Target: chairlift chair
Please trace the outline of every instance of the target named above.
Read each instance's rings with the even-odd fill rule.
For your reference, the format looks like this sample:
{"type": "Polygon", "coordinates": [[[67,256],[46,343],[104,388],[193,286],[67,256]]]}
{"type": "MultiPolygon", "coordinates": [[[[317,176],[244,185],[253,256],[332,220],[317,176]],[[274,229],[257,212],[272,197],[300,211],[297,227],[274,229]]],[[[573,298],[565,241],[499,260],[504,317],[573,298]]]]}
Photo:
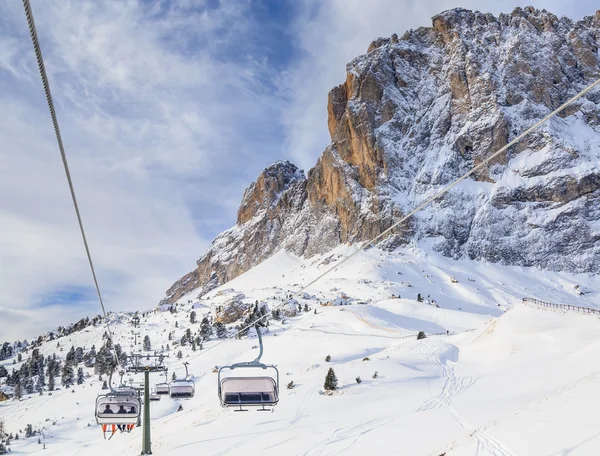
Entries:
{"type": "Polygon", "coordinates": [[[97,423],[101,425],[105,439],[109,424],[111,427],[112,434],[109,440],[114,435],[117,429],[131,431],[139,421],[141,406],[139,394],[136,389],[126,386],[122,384],[116,389],[112,387],[112,371],[109,377],[110,392],[98,395],[95,407],[95,415],[97,423]]]}
{"type": "Polygon", "coordinates": [[[165,382],[157,383],[155,386],[155,393],[159,395],[168,395],[169,393],[169,385],[167,377],[167,370],[164,371],[165,377],[165,382]]]}
{"type": "Polygon", "coordinates": [[[149,396],[149,400],[152,401],[160,401],[161,399],[161,395],[157,394],[155,390],[154,390],[150,392],[149,396]]]}
{"type": "Polygon", "coordinates": [[[237,411],[246,411],[248,407],[257,407],[259,411],[267,411],[272,409],[279,401],[279,372],[276,366],[272,365],[267,365],[260,362],[263,352],[263,345],[261,332],[257,325],[255,325],[259,341],[259,354],[257,358],[250,362],[243,362],[221,367],[218,372],[218,393],[221,405],[224,407],[238,407],[237,411]],[[232,375],[222,378],[222,372],[225,370],[233,371],[240,368],[262,369],[264,370],[271,369],[275,371],[275,377],[266,375],[253,377],[232,375]]]}
{"type": "Polygon", "coordinates": [[[195,384],[189,377],[188,368],[188,364],[186,361],[184,364],[186,371],[186,377],[183,379],[178,379],[174,380],[169,383],[169,396],[172,398],[181,398],[185,399],[194,397],[195,393],[195,384]]]}

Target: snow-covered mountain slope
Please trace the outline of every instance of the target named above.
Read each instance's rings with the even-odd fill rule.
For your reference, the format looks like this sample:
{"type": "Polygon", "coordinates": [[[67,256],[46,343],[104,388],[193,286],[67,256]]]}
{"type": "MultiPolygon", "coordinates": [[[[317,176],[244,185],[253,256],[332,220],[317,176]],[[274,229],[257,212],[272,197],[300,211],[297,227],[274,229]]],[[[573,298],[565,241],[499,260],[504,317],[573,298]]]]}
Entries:
{"type": "MultiPolygon", "coordinates": [[[[298,255],[310,256],[327,252],[341,244],[373,239],[398,221],[407,213],[493,154],[600,77],[600,11],[578,22],[527,6],[498,16],[456,8],[433,17],[431,26],[374,41],[366,53],[347,64],[346,82],[331,90],[328,100],[328,125],[332,141],[306,176],[290,162],[278,162],[265,169],[243,194],[236,225],[218,236],[198,261],[195,269],[168,289],[165,300],[172,302],[191,289],[225,283],[283,248],[298,255]]],[[[433,239],[435,249],[448,257],[479,259],[508,264],[574,272],[600,273],[600,151],[600,90],[596,88],[464,181],[382,241],[385,246],[394,247],[410,240],[433,239]]]]}
{"type": "MultiPolygon", "coordinates": [[[[256,335],[220,342],[213,336],[199,352],[187,347],[174,347],[167,334],[173,331],[177,341],[189,327],[195,334],[200,326],[189,322],[189,312],[194,308],[199,319],[232,302],[266,302],[271,309],[284,303],[283,299],[352,251],[352,247],[340,247],[329,254],[305,260],[283,251],[198,301],[191,294],[181,297],[176,313],[155,310],[141,319],[140,336],[149,335],[154,349],[170,344],[169,373],[184,374],[182,362],[187,360],[196,385],[196,396],[189,400],[164,399],[151,405],[153,454],[268,455],[362,455],[368,452],[384,455],[544,455],[553,454],[590,455],[600,451],[595,413],[589,406],[600,395],[595,374],[600,370],[599,318],[542,310],[520,303],[523,296],[593,308],[600,300],[600,290],[592,277],[475,262],[451,260],[432,251],[408,247],[391,253],[374,248],[359,254],[297,299],[311,311],[270,323],[265,339],[264,361],[278,365],[281,375],[281,401],[273,413],[237,412],[219,408],[215,367],[256,357],[256,335]],[[328,367],[335,369],[340,389],[331,396],[321,394],[328,367]],[[415,340],[418,330],[429,334],[425,340],[415,340]],[[319,306],[330,301],[349,305],[319,306]],[[180,348],[184,357],[180,360],[174,356],[180,348]],[[285,387],[291,380],[296,386],[292,390],[285,387]],[[420,293],[425,302],[416,302],[420,293]]],[[[30,424],[44,431],[45,455],[139,454],[142,436],[139,429],[104,440],[93,416],[94,402],[102,384],[94,374],[83,385],[0,404],[0,417],[12,433],[30,424]]],[[[41,345],[43,355],[54,354],[58,342],[67,352],[70,346],[101,346],[104,327],[92,327],[41,345]]],[[[130,352],[132,326],[128,315],[112,315],[115,340],[130,352]]],[[[13,451],[27,454],[41,450],[36,437],[25,439],[11,443],[13,451]]],[[[126,374],[125,380],[141,381],[141,376],[126,374]]],[[[0,363],[12,370],[12,359],[0,363]]],[[[164,378],[152,373],[153,384],[164,378]]]]}

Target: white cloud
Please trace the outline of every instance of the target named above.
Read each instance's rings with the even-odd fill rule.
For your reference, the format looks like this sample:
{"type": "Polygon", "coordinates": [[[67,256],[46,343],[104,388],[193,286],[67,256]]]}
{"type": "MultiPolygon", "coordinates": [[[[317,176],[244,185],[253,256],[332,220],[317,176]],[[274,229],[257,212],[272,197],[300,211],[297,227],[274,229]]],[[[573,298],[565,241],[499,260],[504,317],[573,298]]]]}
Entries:
{"type": "MultiPolygon", "coordinates": [[[[235,203],[250,180],[279,153],[278,139],[253,135],[271,128],[273,102],[256,103],[266,93],[262,82],[271,70],[241,53],[251,53],[252,37],[260,29],[247,14],[248,2],[224,2],[218,8],[201,2],[108,2],[59,0],[50,2],[33,1],[34,13],[82,215],[108,310],[148,309],[157,303],[171,283],[192,268],[212,237],[235,220],[235,203]],[[245,36],[250,37],[243,47],[237,42],[245,36]]],[[[43,302],[54,293],[93,286],[44,98],[20,1],[0,4],[0,102],[5,114],[0,126],[0,285],[1,339],[28,337],[100,310],[93,297],[47,306],[43,302]]]]}

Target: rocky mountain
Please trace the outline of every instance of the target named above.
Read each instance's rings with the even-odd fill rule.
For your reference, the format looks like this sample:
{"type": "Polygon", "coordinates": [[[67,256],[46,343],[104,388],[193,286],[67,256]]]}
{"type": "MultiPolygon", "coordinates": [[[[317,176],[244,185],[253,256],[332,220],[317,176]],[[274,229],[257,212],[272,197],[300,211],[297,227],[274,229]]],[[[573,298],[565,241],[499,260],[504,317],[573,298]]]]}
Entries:
{"type": "MultiPolygon", "coordinates": [[[[189,290],[202,287],[204,291],[235,277],[281,249],[307,256],[328,251],[337,245],[367,240],[384,231],[410,209],[476,165],[600,76],[600,11],[578,22],[529,7],[498,16],[461,9],[449,10],[433,17],[432,26],[373,41],[365,54],[348,63],[346,81],[329,92],[327,120],[332,142],[306,176],[290,162],[278,162],[264,170],[244,193],[236,225],[216,238],[208,251],[198,260],[196,269],[175,283],[167,292],[166,301],[173,301],[189,290]]],[[[392,248],[408,241],[430,239],[434,249],[454,258],[482,259],[494,262],[576,272],[600,272],[600,90],[596,89],[458,186],[383,241],[381,247],[392,248]]]]}

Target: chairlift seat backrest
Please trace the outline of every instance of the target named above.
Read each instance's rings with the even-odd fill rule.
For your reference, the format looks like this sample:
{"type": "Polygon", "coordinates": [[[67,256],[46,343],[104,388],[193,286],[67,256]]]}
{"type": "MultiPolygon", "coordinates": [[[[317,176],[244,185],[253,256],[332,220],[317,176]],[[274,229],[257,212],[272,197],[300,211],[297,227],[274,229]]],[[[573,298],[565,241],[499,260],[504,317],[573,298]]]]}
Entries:
{"type": "Polygon", "coordinates": [[[175,398],[192,398],[195,394],[195,385],[193,381],[189,380],[173,380],[169,385],[169,393],[170,397],[175,398]]]}
{"type": "Polygon", "coordinates": [[[270,377],[226,377],[221,382],[221,401],[224,406],[236,406],[240,405],[253,406],[275,405],[278,401],[277,385],[274,379],[270,377]]]}
{"type": "Polygon", "coordinates": [[[155,389],[156,394],[162,395],[165,394],[169,394],[169,384],[167,383],[158,383],[160,384],[156,384],[155,389]]]}
{"type": "Polygon", "coordinates": [[[140,401],[137,396],[129,395],[118,395],[110,394],[99,396],[96,401],[96,419],[98,424],[136,424],[140,415],[140,410],[141,406],[140,401]]]}

